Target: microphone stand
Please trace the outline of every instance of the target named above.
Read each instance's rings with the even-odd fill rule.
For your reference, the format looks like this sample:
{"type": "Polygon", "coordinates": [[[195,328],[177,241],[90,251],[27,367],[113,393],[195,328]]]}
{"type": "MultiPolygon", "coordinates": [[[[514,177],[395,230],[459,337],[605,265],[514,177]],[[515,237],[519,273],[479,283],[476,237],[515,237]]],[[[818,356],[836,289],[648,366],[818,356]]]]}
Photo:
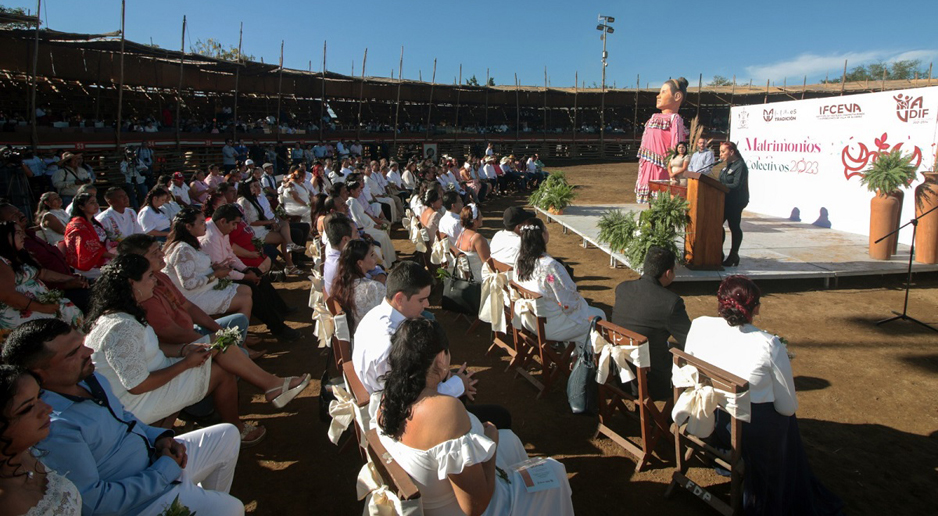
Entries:
{"type": "Polygon", "coordinates": [[[903,320],[912,322],[920,325],[933,331],[938,332],[938,328],[918,320],[908,315],[907,312],[912,276],[912,271],[915,243],[915,237],[918,223],[921,218],[938,209],[937,205],[921,215],[912,219],[907,223],[875,241],[874,243],[878,243],[897,233],[906,226],[912,225],[913,229],[912,242],[910,249],[907,280],[905,290],[905,299],[902,313],[892,311],[896,316],[885,319],[875,322],[877,326],[897,320],[903,320]]]}

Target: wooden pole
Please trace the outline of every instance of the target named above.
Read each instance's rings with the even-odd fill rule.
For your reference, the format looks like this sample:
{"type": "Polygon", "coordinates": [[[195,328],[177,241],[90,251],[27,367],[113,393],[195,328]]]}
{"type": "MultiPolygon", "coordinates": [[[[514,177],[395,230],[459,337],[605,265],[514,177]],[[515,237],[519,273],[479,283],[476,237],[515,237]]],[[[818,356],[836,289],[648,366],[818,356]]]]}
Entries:
{"type": "Polygon", "coordinates": [[[732,107],[735,94],[736,84],[736,77],[734,74],[733,79],[733,84],[731,92],[730,103],[729,102],[730,107],[732,107]]]}
{"type": "Polygon", "coordinates": [[[802,101],[805,97],[806,89],[806,74],[804,77],[803,84],[803,88],[801,97],[802,101]]]}
{"type": "Polygon", "coordinates": [[[543,128],[542,132],[544,145],[546,146],[546,142],[548,127],[548,87],[547,68],[545,65],[544,72],[544,114],[544,121],[543,128]]]}
{"type": "Polygon", "coordinates": [[[841,90],[840,95],[843,96],[845,90],[846,78],[847,65],[848,61],[846,60],[845,59],[844,65],[841,84],[841,90]]]}
{"type": "Polygon", "coordinates": [[[486,76],[486,81],[484,86],[485,88],[485,105],[484,120],[485,120],[484,124],[485,128],[484,130],[488,131],[488,103],[489,83],[490,79],[489,78],[489,70],[487,67],[486,76]]]}
{"type": "Polygon", "coordinates": [[[885,91],[885,85],[887,70],[887,68],[884,64],[883,69],[882,83],[881,91],[885,91]]]}
{"type": "Polygon", "coordinates": [[[356,131],[357,139],[360,140],[360,136],[362,121],[361,115],[362,113],[363,98],[364,92],[365,79],[365,75],[367,56],[367,52],[368,50],[366,46],[363,58],[363,63],[361,73],[361,80],[359,102],[358,108],[357,123],[357,127],[356,131]]]}
{"type": "Polygon", "coordinates": [[[38,87],[37,80],[38,66],[39,46],[40,20],[39,18],[41,6],[41,0],[37,0],[37,13],[36,26],[34,38],[34,44],[31,75],[30,80],[30,104],[31,136],[31,143],[33,152],[36,152],[39,144],[36,114],[37,102],[37,91],[38,87]]]}
{"type": "Polygon", "coordinates": [[[636,84],[635,99],[635,104],[632,123],[633,127],[633,143],[637,138],[637,133],[638,113],[639,101],[640,79],[640,74],[637,74],[636,84]]]}
{"type": "Polygon", "coordinates": [[[323,141],[323,135],[325,120],[324,122],[326,101],[326,60],[327,42],[324,40],[323,53],[323,58],[321,72],[321,83],[322,87],[321,96],[321,103],[320,118],[318,126],[319,126],[319,141],[323,141]]]}
{"type": "Polygon", "coordinates": [[[574,101],[573,130],[573,143],[575,148],[576,144],[578,123],[578,110],[577,106],[578,96],[578,71],[575,72],[574,93],[574,101]]]}
{"type": "Polygon", "coordinates": [[[460,94],[462,78],[462,64],[460,64],[459,71],[459,77],[457,83],[456,89],[457,97],[456,105],[455,122],[455,129],[454,140],[458,139],[459,129],[460,129],[459,122],[460,100],[460,94]]]}
{"type": "Polygon", "coordinates": [[[181,51],[179,63],[180,68],[179,73],[179,85],[177,90],[176,101],[175,133],[177,150],[181,144],[181,122],[180,124],[182,96],[184,66],[185,48],[186,20],[186,16],[184,15],[183,20],[181,42],[181,51]]]}
{"type": "Polygon", "coordinates": [[[430,140],[429,139],[430,135],[430,123],[432,112],[432,103],[433,95],[435,84],[435,79],[437,64],[437,60],[435,57],[431,85],[428,106],[428,113],[426,121],[426,139],[430,140]]]}
{"type": "Polygon", "coordinates": [[[930,86],[930,82],[932,78],[933,62],[931,62],[929,68],[929,72],[928,81],[927,85],[930,86]]]}
{"type": "Polygon", "coordinates": [[[277,128],[276,132],[278,140],[280,139],[281,117],[282,89],[283,67],[283,61],[284,41],[282,39],[279,66],[278,96],[277,109],[277,128]]]}
{"type": "Polygon", "coordinates": [[[124,81],[124,66],[125,44],[125,22],[126,0],[122,0],[121,11],[121,40],[120,49],[119,72],[118,99],[117,113],[116,130],[116,145],[119,150],[121,143],[122,108],[123,87],[124,81]]]}
{"type": "Polygon", "coordinates": [[[515,73],[516,99],[516,141],[520,140],[519,139],[520,123],[520,96],[519,83],[517,77],[517,73],[515,73]]]}
{"type": "Polygon", "coordinates": [[[404,47],[402,45],[399,67],[397,95],[395,113],[394,136],[394,152],[397,156],[397,141],[399,129],[399,122],[400,100],[401,88],[403,80],[402,77],[402,72],[404,51],[404,47]]]}
{"type": "Polygon", "coordinates": [[[698,99],[696,115],[699,124],[699,118],[702,100],[702,73],[699,74],[698,91],[698,99]]]}
{"type": "Polygon", "coordinates": [[[233,119],[234,123],[232,124],[233,130],[232,135],[234,143],[237,143],[237,132],[238,110],[239,80],[242,58],[243,24],[243,20],[240,25],[239,36],[239,41],[235,79],[234,103],[233,110],[233,119]]]}
{"type": "Polygon", "coordinates": [[[765,92],[764,103],[767,103],[768,99],[769,90],[770,84],[770,80],[767,79],[766,88],[765,92]]]}

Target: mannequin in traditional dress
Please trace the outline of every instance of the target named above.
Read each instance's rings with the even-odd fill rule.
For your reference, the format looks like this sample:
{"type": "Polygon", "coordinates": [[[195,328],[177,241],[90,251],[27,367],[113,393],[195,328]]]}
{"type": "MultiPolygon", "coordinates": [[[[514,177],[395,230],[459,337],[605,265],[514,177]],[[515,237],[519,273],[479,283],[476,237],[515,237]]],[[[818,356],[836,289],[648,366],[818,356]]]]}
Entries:
{"type": "Polygon", "coordinates": [[[663,84],[656,99],[656,108],[662,112],[654,114],[645,125],[640,148],[637,155],[639,159],[639,170],[635,190],[637,203],[644,203],[649,201],[649,181],[669,179],[667,155],[680,142],[687,140],[687,132],[678,111],[685,98],[688,82],[684,77],[670,79],[663,84]]]}

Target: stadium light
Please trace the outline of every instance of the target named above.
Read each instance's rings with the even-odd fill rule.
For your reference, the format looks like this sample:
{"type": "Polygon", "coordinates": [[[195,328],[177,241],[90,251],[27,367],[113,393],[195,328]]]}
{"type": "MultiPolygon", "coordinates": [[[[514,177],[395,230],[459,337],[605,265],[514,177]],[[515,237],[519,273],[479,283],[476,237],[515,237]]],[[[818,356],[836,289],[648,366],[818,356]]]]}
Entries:
{"type": "Polygon", "coordinates": [[[603,42],[602,61],[602,81],[601,104],[601,118],[600,137],[601,149],[604,149],[605,113],[604,101],[606,85],[606,72],[608,53],[606,50],[606,43],[607,35],[614,33],[614,28],[609,25],[615,21],[614,17],[599,14],[598,19],[601,23],[595,28],[602,33],[600,37],[603,42]]]}

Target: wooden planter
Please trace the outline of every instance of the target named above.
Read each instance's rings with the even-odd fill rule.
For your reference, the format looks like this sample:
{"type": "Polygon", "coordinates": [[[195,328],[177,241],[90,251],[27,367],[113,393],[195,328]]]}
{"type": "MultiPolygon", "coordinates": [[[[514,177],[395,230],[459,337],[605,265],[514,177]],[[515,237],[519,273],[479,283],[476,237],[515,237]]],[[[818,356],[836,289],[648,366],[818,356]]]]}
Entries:
{"type": "Polygon", "coordinates": [[[888,238],[877,243],[874,242],[894,230],[898,225],[900,212],[901,200],[893,194],[884,194],[878,191],[871,201],[869,244],[869,258],[880,260],[888,260],[894,252],[895,244],[892,238],[888,238]]]}
{"type": "MultiPolygon", "coordinates": [[[[938,210],[923,217],[918,223],[916,234],[915,260],[920,263],[933,264],[938,263],[938,210]]],[[[916,188],[914,197],[916,206],[915,215],[919,216],[938,205],[938,172],[924,173],[925,181],[916,188]]]]}
{"type": "Polygon", "coordinates": [[[563,209],[555,209],[553,206],[549,207],[547,211],[552,214],[557,215],[562,215],[563,213],[563,209]]]}

